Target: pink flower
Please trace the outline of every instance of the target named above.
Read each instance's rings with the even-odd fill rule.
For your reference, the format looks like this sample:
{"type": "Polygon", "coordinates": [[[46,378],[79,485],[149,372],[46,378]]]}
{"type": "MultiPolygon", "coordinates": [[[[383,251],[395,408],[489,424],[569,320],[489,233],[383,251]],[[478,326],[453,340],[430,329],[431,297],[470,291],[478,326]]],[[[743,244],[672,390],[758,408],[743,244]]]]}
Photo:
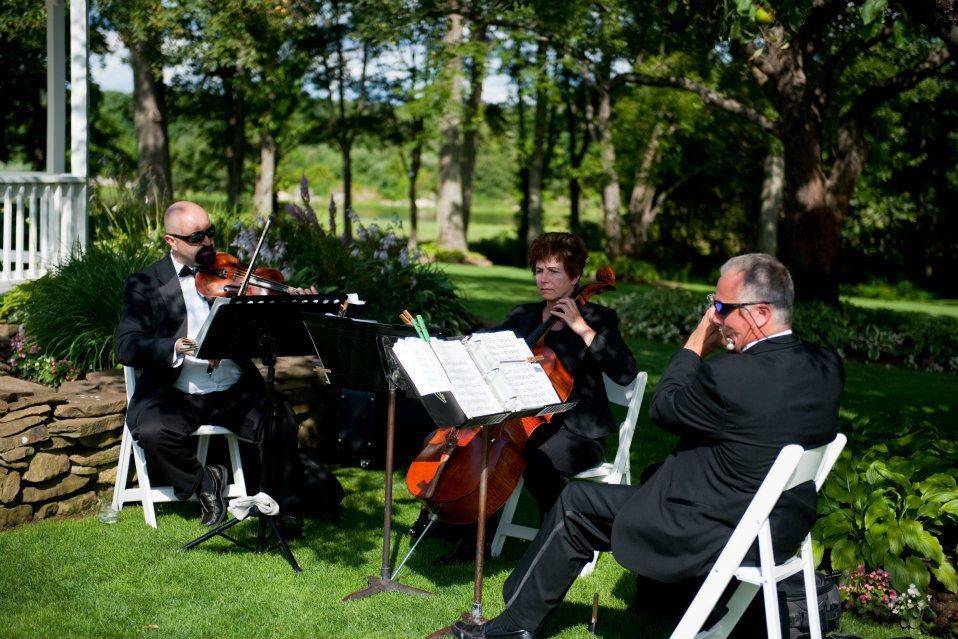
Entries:
{"type": "Polygon", "coordinates": [[[859,596],[859,601],[863,603],[865,603],[869,600],[868,599],[867,595],[863,594],[859,596]]]}

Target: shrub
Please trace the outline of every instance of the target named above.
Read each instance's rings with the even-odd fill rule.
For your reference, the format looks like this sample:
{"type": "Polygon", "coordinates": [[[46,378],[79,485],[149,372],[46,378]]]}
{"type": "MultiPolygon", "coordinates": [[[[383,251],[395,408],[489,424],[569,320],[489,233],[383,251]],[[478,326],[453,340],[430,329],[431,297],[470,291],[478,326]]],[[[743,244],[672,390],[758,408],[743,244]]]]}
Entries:
{"type": "Polygon", "coordinates": [[[470,247],[483,255],[495,265],[513,266],[522,268],[526,267],[525,249],[520,249],[520,244],[515,232],[502,231],[494,237],[470,242],[470,247]]]}
{"type": "Polygon", "coordinates": [[[58,360],[68,360],[79,372],[116,366],[114,351],[114,336],[122,303],[123,283],[128,276],[158,258],[157,253],[150,251],[125,252],[94,246],[85,252],[73,255],[69,261],[30,284],[30,299],[28,311],[24,320],[28,345],[35,344],[43,355],[58,360]]]}
{"type": "Polygon", "coordinates": [[[621,256],[610,260],[604,253],[591,251],[588,256],[585,270],[590,273],[594,272],[602,266],[607,265],[611,266],[615,272],[617,281],[636,283],[649,283],[657,281],[661,278],[655,267],[648,262],[621,256]]]}
{"type": "MultiPolygon", "coordinates": [[[[354,238],[347,240],[333,235],[324,228],[309,205],[308,188],[301,189],[305,207],[289,206],[285,215],[277,216],[278,232],[274,235],[284,239],[271,241],[270,248],[273,267],[283,262],[292,282],[299,285],[315,284],[325,290],[338,290],[358,293],[366,303],[363,312],[365,317],[386,323],[397,323],[399,313],[404,309],[421,314],[431,326],[450,334],[464,332],[476,324],[475,319],[466,309],[449,277],[433,265],[421,263],[390,227],[381,227],[375,224],[363,225],[354,217],[354,238]]],[[[252,250],[251,244],[258,234],[245,227],[238,227],[235,243],[244,255],[252,250]]]]}
{"type": "MultiPolygon", "coordinates": [[[[845,358],[907,367],[938,372],[958,372],[958,319],[862,308],[845,304],[835,307],[815,302],[797,302],[794,321],[796,332],[804,341],[829,347],[845,358]]],[[[694,328],[705,309],[704,295],[683,290],[660,287],[646,287],[610,302],[619,312],[624,333],[628,336],[677,343],[694,328]]]]}
{"type": "Polygon", "coordinates": [[[958,473],[955,444],[947,439],[908,436],[874,445],[858,456],[846,450],[836,464],[820,496],[818,507],[820,517],[812,530],[816,545],[828,550],[831,565],[835,570],[851,571],[862,565],[883,567],[888,573],[892,585],[901,592],[914,583],[922,592],[926,591],[933,575],[948,591],[958,591],[958,582],[952,558],[945,553],[954,551],[951,543],[942,544],[943,540],[953,539],[958,523],[958,473]]]}

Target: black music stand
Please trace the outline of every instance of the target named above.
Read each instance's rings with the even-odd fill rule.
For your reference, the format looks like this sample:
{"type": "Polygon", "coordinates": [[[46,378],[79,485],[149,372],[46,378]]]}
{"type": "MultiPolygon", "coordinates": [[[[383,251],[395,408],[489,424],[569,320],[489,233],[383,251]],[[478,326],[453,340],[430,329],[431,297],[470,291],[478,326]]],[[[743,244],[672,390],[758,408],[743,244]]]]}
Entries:
{"type": "Polygon", "coordinates": [[[393,494],[393,475],[396,391],[408,388],[388,347],[401,337],[416,337],[413,327],[402,325],[387,325],[369,321],[318,315],[307,313],[304,319],[321,352],[332,384],[374,392],[388,391],[382,558],[379,576],[367,576],[367,586],[345,596],[342,601],[360,599],[383,592],[396,591],[423,596],[434,594],[400,583],[392,578],[390,560],[393,494]]]}
{"type": "MultiPolygon", "coordinates": [[[[315,313],[338,312],[347,296],[343,294],[292,296],[239,296],[215,308],[196,356],[201,359],[221,359],[260,358],[267,369],[263,418],[260,429],[261,491],[269,479],[269,443],[273,434],[275,410],[275,367],[277,356],[319,355],[314,342],[302,319],[301,312],[307,310],[315,313]]],[[[262,553],[268,550],[267,537],[272,534],[281,553],[296,573],[302,571],[290,549],[277,522],[277,516],[267,516],[253,508],[249,515],[258,519],[257,543],[254,548],[224,533],[243,520],[231,518],[184,545],[183,550],[189,550],[216,536],[220,536],[239,546],[262,553]]]]}

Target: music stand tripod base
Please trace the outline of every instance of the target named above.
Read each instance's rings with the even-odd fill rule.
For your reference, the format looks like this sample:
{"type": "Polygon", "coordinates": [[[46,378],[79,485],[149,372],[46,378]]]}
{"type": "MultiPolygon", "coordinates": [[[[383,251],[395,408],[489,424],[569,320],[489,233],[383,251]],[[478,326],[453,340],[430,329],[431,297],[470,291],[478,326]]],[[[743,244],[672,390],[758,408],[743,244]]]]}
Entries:
{"type": "Polygon", "coordinates": [[[280,530],[275,517],[264,515],[254,510],[247,518],[256,517],[258,521],[257,547],[252,548],[235,538],[225,534],[225,531],[246,520],[232,518],[218,525],[206,533],[184,545],[182,549],[185,551],[194,548],[215,536],[221,536],[236,545],[247,548],[259,553],[265,553],[268,549],[265,543],[268,532],[267,525],[276,539],[277,546],[281,554],[291,566],[294,572],[301,573],[302,569],[299,565],[280,530]]]}
{"type": "Polygon", "coordinates": [[[398,591],[407,594],[422,596],[432,596],[434,593],[406,585],[387,577],[375,576],[367,576],[368,586],[343,597],[342,602],[361,599],[384,592],[398,591]]]}

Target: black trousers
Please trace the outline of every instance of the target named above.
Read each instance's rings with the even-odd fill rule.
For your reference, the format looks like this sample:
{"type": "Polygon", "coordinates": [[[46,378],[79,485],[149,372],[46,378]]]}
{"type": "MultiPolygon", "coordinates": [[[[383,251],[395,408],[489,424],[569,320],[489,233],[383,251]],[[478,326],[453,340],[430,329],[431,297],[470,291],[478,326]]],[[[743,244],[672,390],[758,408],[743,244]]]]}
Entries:
{"type": "Polygon", "coordinates": [[[535,633],[551,611],[559,605],[585,564],[592,560],[594,551],[611,551],[612,526],[615,517],[637,488],[624,485],[613,485],[588,482],[572,482],[561,493],[554,506],[546,515],[537,535],[504,585],[503,596],[508,616],[522,628],[535,633]]]}
{"type": "Polygon", "coordinates": [[[604,447],[602,441],[588,438],[570,431],[561,426],[561,420],[557,419],[534,430],[523,451],[526,464],[523,474],[525,487],[536,501],[541,519],[549,512],[562,491],[569,482],[569,478],[583,471],[599,465],[604,459],[604,447]]]}
{"type": "MultiPolygon", "coordinates": [[[[263,413],[263,387],[240,383],[224,391],[199,395],[186,394],[172,387],[162,389],[152,397],[142,400],[145,404],[136,423],[130,425],[131,432],[145,452],[149,463],[162,470],[173,486],[174,494],[180,499],[189,499],[200,487],[204,469],[196,458],[196,439],[190,435],[200,425],[213,424],[227,428],[245,440],[260,442],[263,413]]],[[[277,396],[275,417],[270,438],[267,485],[259,488],[271,495],[283,506],[290,496],[298,462],[297,448],[298,432],[294,416],[288,404],[281,396],[277,396]]],[[[244,469],[254,485],[258,483],[259,473],[250,471],[260,466],[258,461],[248,467],[244,462],[244,469]]]]}

